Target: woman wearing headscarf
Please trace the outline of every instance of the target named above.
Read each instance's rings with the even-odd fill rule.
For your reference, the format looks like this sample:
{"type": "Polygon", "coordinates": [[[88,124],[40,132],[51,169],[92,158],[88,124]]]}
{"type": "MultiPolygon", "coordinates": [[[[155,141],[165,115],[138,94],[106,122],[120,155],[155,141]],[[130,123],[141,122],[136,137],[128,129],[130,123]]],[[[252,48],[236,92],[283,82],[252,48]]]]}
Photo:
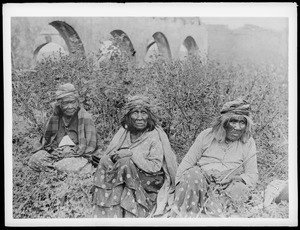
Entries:
{"type": "Polygon", "coordinates": [[[121,121],[121,127],[115,135],[109,145],[96,170],[94,179],[93,212],[94,217],[98,218],[105,217],[139,217],[160,216],[164,214],[169,207],[175,187],[175,178],[177,166],[176,157],[171,148],[167,135],[157,123],[156,117],[153,112],[154,107],[147,96],[136,95],[130,98],[125,107],[124,115],[121,121]]]}
{"type": "Polygon", "coordinates": [[[248,197],[247,193],[254,188],[258,180],[258,173],[255,141],[252,137],[253,122],[250,117],[250,105],[245,100],[237,99],[237,100],[225,103],[219,116],[211,127],[201,132],[183,159],[179,166],[176,176],[176,184],[174,205],[171,214],[172,217],[198,217],[203,214],[217,216],[222,216],[228,202],[237,201],[246,201],[248,197]]]}
{"type": "Polygon", "coordinates": [[[56,100],[53,106],[53,112],[46,125],[44,134],[41,139],[38,147],[30,158],[29,165],[34,171],[47,171],[50,169],[55,169],[60,171],[71,172],[79,171],[89,162],[87,160],[96,149],[97,145],[96,128],[91,116],[79,103],[79,97],[74,85],[70,83],[65,83],[67,84],[60,85],[55,93],[56,95],[56,100]]]}

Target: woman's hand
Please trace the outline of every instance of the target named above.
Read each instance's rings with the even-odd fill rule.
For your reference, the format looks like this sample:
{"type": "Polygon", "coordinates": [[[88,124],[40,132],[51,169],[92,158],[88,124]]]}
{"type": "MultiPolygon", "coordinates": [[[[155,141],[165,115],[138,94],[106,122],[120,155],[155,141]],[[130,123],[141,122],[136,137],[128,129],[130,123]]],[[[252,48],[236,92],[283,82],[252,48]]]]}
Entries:
{"type": "Polygon", "coordinates": [[[111,156],[112,161],[115,162],[121,158],[128,157],[132,156],[133,153],[128,149],[121,149],[117,151],[113,154],[111,156]]]}
{"type": "Polygon", "coordinates": [[[82,154],[78,153],[79,147],[77,146],[64,146],[62,150],[62,153],[64,157],[75,157],[82,156],[80,155],[82,154]]]}
{"type": "Polygon", "coordinates": [[[242,182],[243,181],[241,177],[239,176],[234,176],[230,177],[224,180],[221,180],[220,183],[222,185],[224,185],[232,183],[234,181],[238,182],[242,182]]]}

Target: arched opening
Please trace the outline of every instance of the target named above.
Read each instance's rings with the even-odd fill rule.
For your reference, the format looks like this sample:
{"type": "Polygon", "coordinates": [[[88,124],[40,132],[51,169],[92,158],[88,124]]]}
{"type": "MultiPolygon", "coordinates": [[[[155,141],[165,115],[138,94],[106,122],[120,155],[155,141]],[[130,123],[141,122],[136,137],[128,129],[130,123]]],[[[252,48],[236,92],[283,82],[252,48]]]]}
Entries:
{"type": "Polygon", "coordinates": [[[158,58],[160,54],[158,48],[158,47],[154,39],[151,39],[148,43],[147,47],[146,48],[146,54],[144,58],[144,61],[147,63],[154,61],[158,58]]]}
{"type": "Polygon", "coordinates": [[[63,47],[58,44],[51,42],[50,43],[46,43],[41,45],[35,50],[34,55],[36,61],[41,61],[48,58],[55,59],[59,58],[59,57],[68,55],[68,52],[65,51],[63,47]]]}
{"type": "Polygon", "coordinates": [[[158,57],[162,57],[166,59],[167,60],[171,60],[171,53],[170,49],[169,44],[165,36],[161,32],[157,32],[152,35],[153,39],[150,40],[147,45],[146,50],[146,54],[144,60],[146,62],[152,61],[158,58],[158,57]]]}
{"type": "Polygon", "coordinates": [[[179,54],[179,58],[182,59],[187,58],[189,56],[200,55],[200,52],[198,47],[194,39],[191,36],[187,36],[182,45],[180,47],[179,54]]]}
{"type": "Polygon", "coordinates": [[[161,54],[168,60],[172,59],[171,58],[171,53],[170,49],[169,44],[165,36],[165,35],[160,32],[155,32],[157,33],[153,34],[153,37],[158,48],[160,54],[161,54]]]}
{"type": "Polygon", "coordinates": [[[122,52],[125,52],[131,56],[135,56],[136,51],[135,50],[131,41],[127,35],[126,33],[121,30],[115,30],[111,32],[111,34],[113,37],[113,41],[114,45],[118,47],[122,52]]]}
{"type": "Polygon", "coordinates": [[[72,26],[64,22],[60,21],[54,21],[50,23],[48,23],[52,26],[57,30],[66,43],[68,50],[70,54],[79,55],[85,57],[85,52],[83,44],[79,36],[72,26]]]}
{"type": "Polygon", "coordinates": [[[44,37],[46,41],[42,44],[37,47],[34,52],[34,60],[39,62],[40,61],[50,58],[54,60],[62,56],[69,55],[69,53],[67,49],[66,44],[62,44],[65,42],[58,38],[61,36],[58,34],[52,33],[52,35],[49,31],[45,32],[45,31],[40,34],[46,37],[44,37]]]}
{"type": "Polygon", "coordinates": [[[111,60],[117,57],[122,58],[128,58],[134,60],[136,52],[130,39],[127,35],[126,33],[121,30],[114,30],[110,32],[111,37],[108,40],[100,41],[98,60],[99,61],[111,60]]]}

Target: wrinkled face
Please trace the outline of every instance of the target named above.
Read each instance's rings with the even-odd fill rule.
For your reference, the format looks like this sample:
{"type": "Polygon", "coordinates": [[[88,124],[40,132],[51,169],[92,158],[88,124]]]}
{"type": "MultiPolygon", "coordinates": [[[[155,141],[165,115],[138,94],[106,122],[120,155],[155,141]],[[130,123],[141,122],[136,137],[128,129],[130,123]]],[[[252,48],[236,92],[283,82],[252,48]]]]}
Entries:
{"type": "Polygon", "coordinates": [[[136,130],[140,131],[144,130],[147,126],[149,116],[146,109],[143,107],[139,107],[135,108],[131,111],[130,116],[133,125],[136,130]]]}
{"type": "Polygon", "coordinates": [[[62,99],[61,104],[61,109],[64,115],[66,116],[70,116],[74,115],[74,114],[76,111],[78,107],[78,100],[74,97],[66,97],[62,99]]]}
{"type": "Polygon", "coordinates": [[[241,115],[233,115],[230,119],[225,127],[226,133],[226,139],[230,141],[235,141],[240,139],[244,133],[246,129],[247,121],[245,117],[241,115]]]}

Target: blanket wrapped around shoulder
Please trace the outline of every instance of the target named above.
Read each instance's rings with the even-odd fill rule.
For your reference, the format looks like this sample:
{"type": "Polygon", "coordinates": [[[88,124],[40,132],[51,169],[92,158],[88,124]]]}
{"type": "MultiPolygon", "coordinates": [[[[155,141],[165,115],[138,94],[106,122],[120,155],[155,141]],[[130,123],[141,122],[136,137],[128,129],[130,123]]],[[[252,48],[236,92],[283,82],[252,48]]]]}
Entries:
{"type": "MultiPolygon", "coordinates": [[[[90,114],[83,108],[80,108],[78,112],[78,133],[79,149],[77,153],[80,155],[85,154],[90,154],[94,152],[97,146],[97,138],[95,125],[90,114]]],[[[51,144],[51,143],[54,139],[55,138],[59,128],[59,122],[60,116],[56,109],[54,107],[54,111],[52,115],[49,119],[45,129],[44,137],[42,138],[41,145],[37,150],[41,149],[46,145],[51,144]]]]}
{"type": "MultiPolygon", "coordinates": [[[[155,129],[158,133],[162,144],[164,155],[163,167],[162,167],[165,174],[165,179],[163,185],[159,191],[157,197],[156,207],[152,211],[149,217],[162,217],[166,212],[170,210],[174,198],[175,184],[175,179],[177,168],[177,161],[176,156],[172,149],[167,135],[160,126],[156,125],[155,129]]],[[[127,131],[122,126],[115,135],[109,145],[105,153],[108,154],[120,148],[125,139],[127,131]]]]}

